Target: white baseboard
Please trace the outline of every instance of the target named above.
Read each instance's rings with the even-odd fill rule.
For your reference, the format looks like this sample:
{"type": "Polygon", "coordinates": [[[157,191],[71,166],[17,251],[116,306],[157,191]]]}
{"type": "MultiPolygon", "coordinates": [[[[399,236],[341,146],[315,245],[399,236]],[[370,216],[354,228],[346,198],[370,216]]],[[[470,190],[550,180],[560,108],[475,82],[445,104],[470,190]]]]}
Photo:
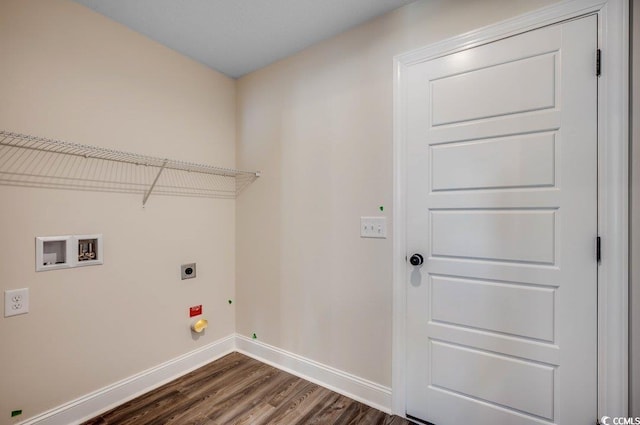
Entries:
{"type": "Polygon", "coordinates": [[[17,425],[61,425],[78,424],[192,371],[229,353],[236,351],[344,395],[387,413],[391,413],[391,389],[345,372],[236,333],[152,368],[110,385],[21,422],[17,425]]]}
{"type": "Polygon", "coordinates": [[[380,410],[386,413],[391,413],[391,388],[383,386],[345,372],[256,340],[237,334],[236,339],[236,350],[241,353],[312,382],[380,410]]]}
{"type": "Polygon", "coordinates": [[[62,425],[77,424],[92,418],[114,407],[162,385],[229,353],[234,351],[235,345],[235,335],[230,335],[205,346],[101,389],[19,423],[22,425],[62,425]]]}

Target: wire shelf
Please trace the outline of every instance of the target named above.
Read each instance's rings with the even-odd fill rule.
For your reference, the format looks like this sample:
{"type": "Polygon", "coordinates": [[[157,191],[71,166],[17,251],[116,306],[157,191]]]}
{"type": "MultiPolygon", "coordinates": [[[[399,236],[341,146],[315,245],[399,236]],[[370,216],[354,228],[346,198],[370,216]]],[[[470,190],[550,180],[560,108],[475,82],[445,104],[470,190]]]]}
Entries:
{"type": "Polygon", "coordinates": [[[155,157],[9,132],[0,130],[0,184],[18,186],[133,193],[143,194],[143,207],[152,193],[160,195],[224,198],[233,199],[245,188],[259,177],[260,172],[252,172],[155,157]]]}

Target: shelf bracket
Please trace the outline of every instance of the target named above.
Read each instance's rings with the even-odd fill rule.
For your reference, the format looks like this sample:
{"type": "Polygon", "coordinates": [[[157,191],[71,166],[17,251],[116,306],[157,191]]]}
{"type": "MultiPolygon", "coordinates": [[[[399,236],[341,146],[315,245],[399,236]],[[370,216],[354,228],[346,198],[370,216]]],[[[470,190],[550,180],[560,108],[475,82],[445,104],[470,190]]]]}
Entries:
{"type": "Polygon", "coordinates": [[[167,164],[167,160],[164,160],[164,161],[148,191],[145,194],[143,200],[143,207],[144,207],[157,182],[160,176],[165,168],[167,164]]]}

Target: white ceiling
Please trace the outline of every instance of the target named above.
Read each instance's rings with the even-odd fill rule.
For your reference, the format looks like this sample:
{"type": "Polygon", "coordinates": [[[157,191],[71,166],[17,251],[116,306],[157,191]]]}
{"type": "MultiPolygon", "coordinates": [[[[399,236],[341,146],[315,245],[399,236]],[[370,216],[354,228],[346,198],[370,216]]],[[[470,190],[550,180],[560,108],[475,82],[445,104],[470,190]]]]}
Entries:
{"type": "Polygon", "coordinates": [[[330,37],[401,6],[410,3],[415,0],[74,0],[148,37],[231,77],[237,78],[297,52],[317,42],[330,37]]]}

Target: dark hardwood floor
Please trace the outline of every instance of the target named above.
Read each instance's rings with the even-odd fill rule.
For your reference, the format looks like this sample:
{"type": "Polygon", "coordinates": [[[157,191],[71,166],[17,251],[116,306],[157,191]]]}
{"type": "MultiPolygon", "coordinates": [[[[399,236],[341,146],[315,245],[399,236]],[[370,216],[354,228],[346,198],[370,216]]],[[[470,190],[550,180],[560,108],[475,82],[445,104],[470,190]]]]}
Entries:
{"type": "Polygon", "coordinates": [[[411,423],[402,418],[389,415],[317,385],[238,353],[232,353],[180,378],[87,421],[82,425],[144,425],[148,424],[207,425],[318,424],[333,424],[348,425],[361,424],[402,425],[411,423]]]}

